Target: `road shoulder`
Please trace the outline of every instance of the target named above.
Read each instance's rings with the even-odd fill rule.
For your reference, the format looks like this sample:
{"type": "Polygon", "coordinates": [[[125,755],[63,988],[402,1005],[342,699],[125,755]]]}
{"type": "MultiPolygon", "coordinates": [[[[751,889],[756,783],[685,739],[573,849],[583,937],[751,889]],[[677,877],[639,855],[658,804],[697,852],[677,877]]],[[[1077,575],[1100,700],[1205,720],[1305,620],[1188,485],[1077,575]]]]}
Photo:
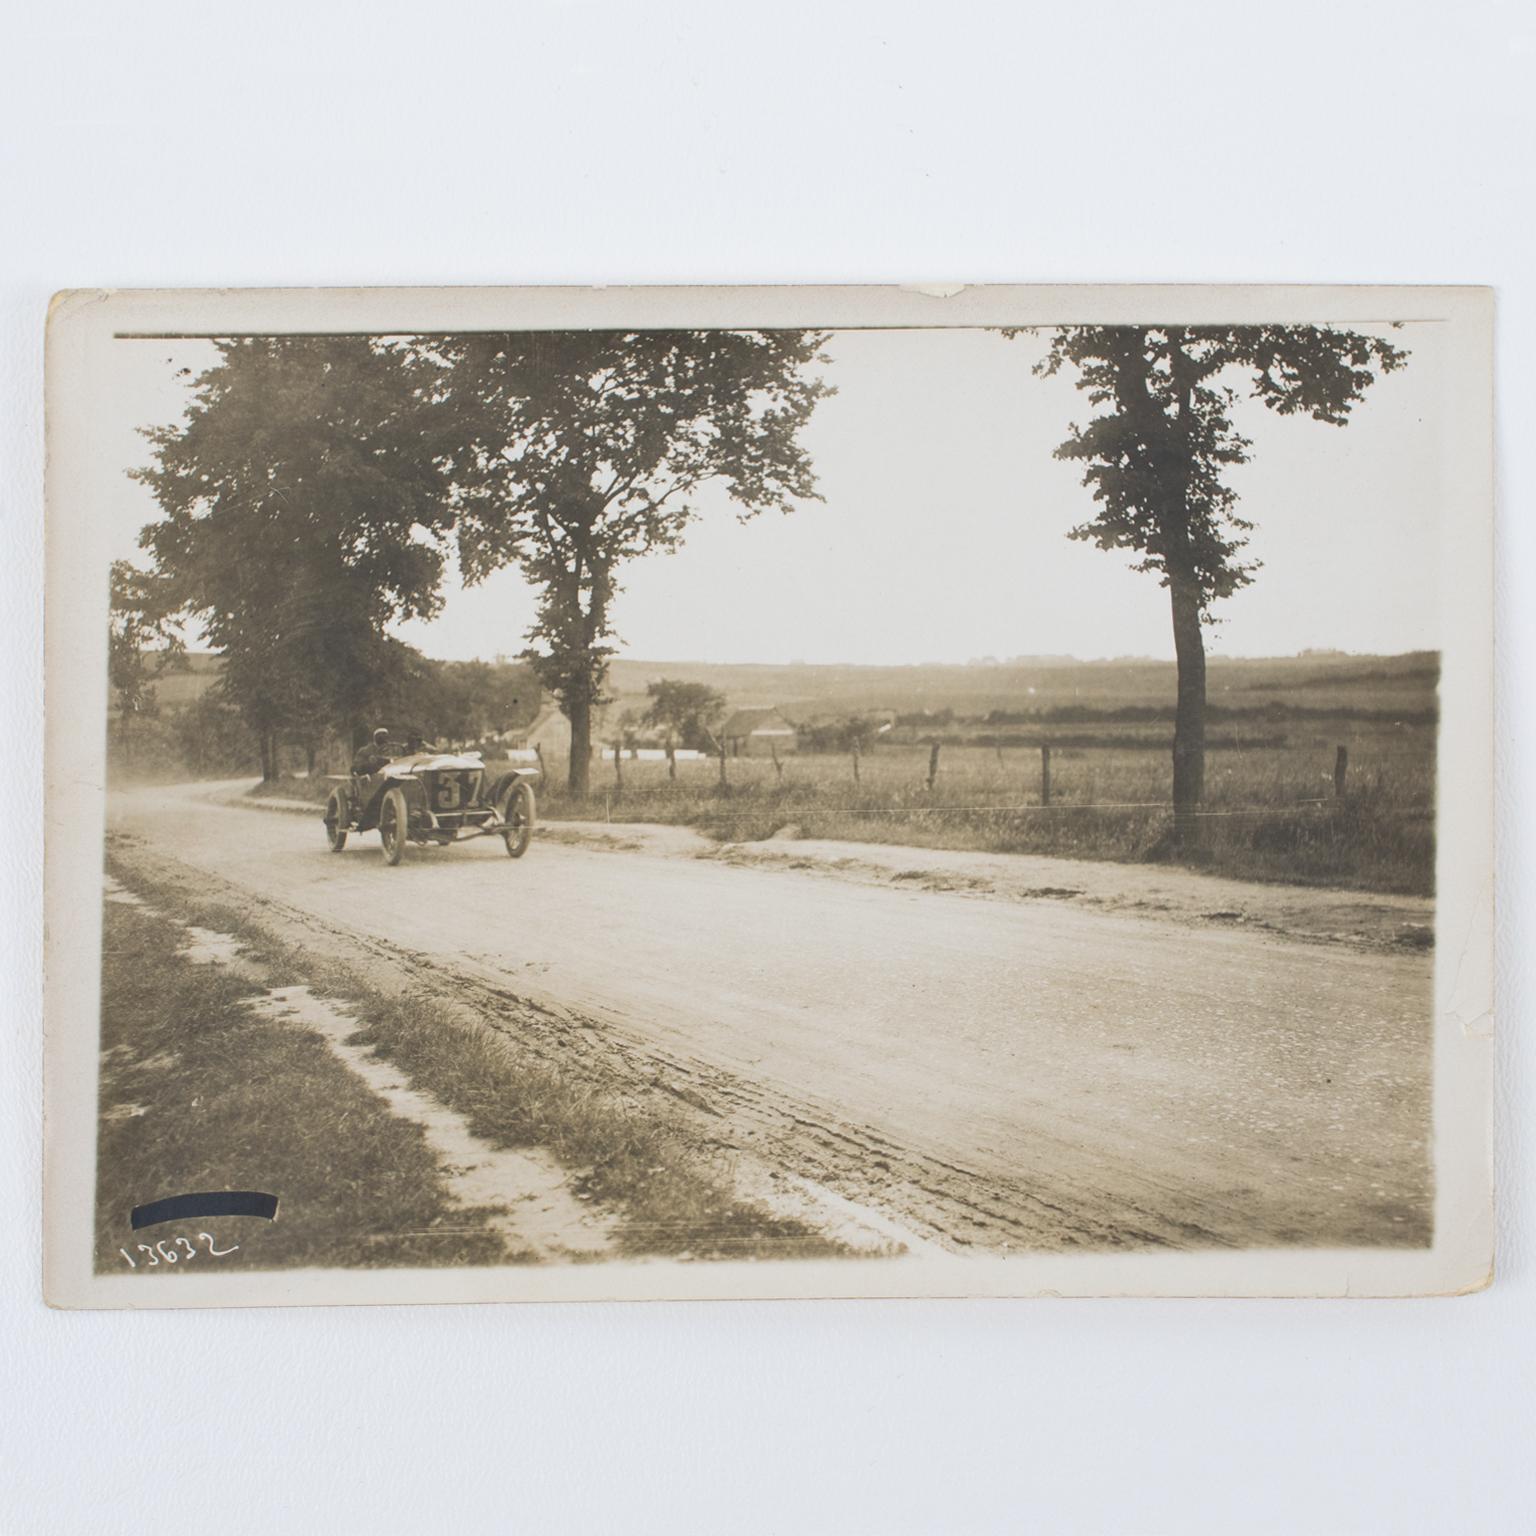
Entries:
{"type": "Polygon", "coordinates": [[[782,835],[760,842],[718,843],[689,828],[662,825],[563,821],[544,824],[539,834],[548,841],[605,851],[706,859],[771,871],[795,871],[864,884],[1017,902],[1053,902],[1184,926],[1245,928],[1299,941],[1392,951],[1420,951],[1433,947],[1434,903],[1428,898],[1243,881],[1163,865],[1118,863],[1037,855],[949,850],[904,845],[805,839],[782,835]]]}
{"type": "MultiPolygon", "coordinates": [[[[791,827],[758,842],[719,842],[690,827],[647,823],[559,820],[540,824],[539,841],[603,852],[712,860],[770,871],[794,871],[863,884],[1016,902],[1055,902],[1152,921],[1201,928],[1243,928],[1301,942],[1400,952],[1429,950],[1434,944],[1435,905],[1433,898],[1240,880],[1162,864],[1132,864],[1041,855],[940,849],[908,845],[798,838],[791,827]]],[[[298,800],[248,795],[248,785],[210,785],[203,793],[217,803],[240,808],[318,817],[317,805],[298,800]]]]}

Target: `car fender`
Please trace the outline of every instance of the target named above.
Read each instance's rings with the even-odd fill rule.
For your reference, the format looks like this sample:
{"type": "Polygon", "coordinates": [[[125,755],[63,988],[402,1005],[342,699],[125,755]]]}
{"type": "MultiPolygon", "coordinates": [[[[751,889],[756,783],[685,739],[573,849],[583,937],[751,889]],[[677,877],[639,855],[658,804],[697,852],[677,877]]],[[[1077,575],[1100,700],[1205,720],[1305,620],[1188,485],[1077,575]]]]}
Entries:
{"type": "Polygon", "coordinates": [[[520,769],[513,769],[499,775],[486,798],[486,803],[494,806],[500,815],[508,795],[518,782],[527,782],[531,784],[540,777],[538,770],[520,769]]]}
{"type": "Polygon", "coordinates": [[[413,776],[383,772],[350,781],[349,793],[357,815],[357,831],[367,831],[376,828],[383,795],[390,788],[400,784],[405,790],[408,806],[419,802],[420,786],[416,785],[417,802],[413,802],[411,796],[411,783],[402,783],[413,776]]]}

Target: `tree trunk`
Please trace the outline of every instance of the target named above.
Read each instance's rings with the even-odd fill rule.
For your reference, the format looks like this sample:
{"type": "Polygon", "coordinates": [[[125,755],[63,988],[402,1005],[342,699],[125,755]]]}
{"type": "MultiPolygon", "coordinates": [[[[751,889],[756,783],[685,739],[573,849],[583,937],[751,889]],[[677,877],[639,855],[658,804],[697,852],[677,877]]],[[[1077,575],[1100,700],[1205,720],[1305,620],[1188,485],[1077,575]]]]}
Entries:
{"type": "Polygon", "coordinates": [[[1205,738],[1206,668],[1199,587],[1188,577],[1173,577],[1170,584],[1177,673],[1177,701],[1173,753],[1173,790],[1175,843],[1184,848],[1198,844],[1200,824],[1196,813],[1203,799],[1205,738]]]}
{"type": "Polygon", "coordinates": [[[584,695],[569,700],[569,716],[571,727],[571,744],[568,777],[568,790],[574,796],[586,796],[589,790],[591,743],[591,702],[584,695]]]}
{"type": "Polygon", "coordinates": [[[1191,848],[1199,844],[1201,827],[1197,812],[1203,800],[1206,690],[1206,666],[1202,622],[1202,588],[1188,557],[1191,481],[1195,461],[1194,384],[1182,326],[1167,330],[1170,374],[1179,404],[1174,426],[1179,446],[1170,490],[1172,522],[1170,549],[1173,556],[1168,565],[1177,673],[1177,696],[1173,759],[1174,840],[1179,848],[1191,848]]]}
{"type": "Polygon", "coordinates": [[[305,742],[307,777],[314,778],[317,760],[317,750],[314,742],[305,742]]]}
{"type": "Polygon", "coordinates": [[[273,782],[277,776],[275,733],[264,731],[259,735],[259,747],[261,763],[262,779],[264,783],[273,782]]]}

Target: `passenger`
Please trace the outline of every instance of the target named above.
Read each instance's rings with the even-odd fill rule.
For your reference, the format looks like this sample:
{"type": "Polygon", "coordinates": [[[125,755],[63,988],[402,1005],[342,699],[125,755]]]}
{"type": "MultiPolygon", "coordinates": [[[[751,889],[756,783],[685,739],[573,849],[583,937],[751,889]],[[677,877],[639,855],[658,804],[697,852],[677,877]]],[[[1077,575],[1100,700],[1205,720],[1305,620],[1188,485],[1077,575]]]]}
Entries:
{"type": "Polygon", "coordinates": [[[393,757],[389,742],[389,734],[386,728],[380,727],[373,732],[372,739],[355,753],[352,762],[352,772],[363,777],[378,773],[393,757]]]}

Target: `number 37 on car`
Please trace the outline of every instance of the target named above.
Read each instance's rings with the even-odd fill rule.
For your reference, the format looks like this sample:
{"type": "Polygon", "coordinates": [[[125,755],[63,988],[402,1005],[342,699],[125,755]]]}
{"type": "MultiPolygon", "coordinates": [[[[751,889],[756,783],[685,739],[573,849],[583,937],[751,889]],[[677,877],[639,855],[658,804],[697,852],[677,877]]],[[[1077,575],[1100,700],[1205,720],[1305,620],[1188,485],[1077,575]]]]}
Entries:
{"type": "Polygon", "coordinates": [[[527,851],[535,824],[534,770],[515,769],[499,775],[492,784],[479,752],[445,753],[433,751],[391,759],[377,773],[334,776],[324,818],[329,848],[338,853],[344,849],[350,834],[379,830],[386,864],[398,865],[409,843],[443,846],[477,837],[500,836],[510,857],[519,858],[527,851]]]}

